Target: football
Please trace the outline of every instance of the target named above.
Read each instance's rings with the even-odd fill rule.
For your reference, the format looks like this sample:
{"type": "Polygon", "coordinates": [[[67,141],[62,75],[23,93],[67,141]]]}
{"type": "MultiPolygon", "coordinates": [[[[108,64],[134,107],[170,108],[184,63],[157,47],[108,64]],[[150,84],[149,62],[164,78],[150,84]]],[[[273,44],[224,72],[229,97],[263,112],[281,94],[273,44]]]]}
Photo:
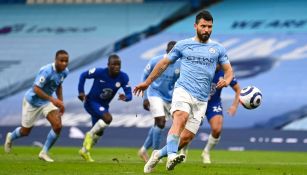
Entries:
{"type": "Polygon", "coordinates": [[[240,93],[240,99],[239,97],[240,102],[244,108],[249,109],[254,109],[260,106],[262,99],[262,94],[260,90],[257,87],[253,86],[248,86],[244,88],[243,88],[240,93]]]}

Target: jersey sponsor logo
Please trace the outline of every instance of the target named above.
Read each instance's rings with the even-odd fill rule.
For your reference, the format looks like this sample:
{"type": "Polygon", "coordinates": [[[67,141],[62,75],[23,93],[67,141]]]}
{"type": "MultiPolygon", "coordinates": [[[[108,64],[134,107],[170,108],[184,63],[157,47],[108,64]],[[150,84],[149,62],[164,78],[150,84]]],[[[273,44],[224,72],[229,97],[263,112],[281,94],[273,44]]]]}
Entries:
{"type": "Polygon", "coordinates": [[[96,70],[96,68],[93,68],[88,71],[90,76],[91,73],[92,75],[96,70]]]}
{"type": "Polygon", "coordinates": [[[100,112],[101,111],[104,111],[105,109],[105,108],[101,106],[102,107],[99,107],[100,112]]]}
{"type": "Polygon", "coordinates": [[[189,56],[185,58],[187,59],[187,60],[192,62],[192,63],[204,65],[209,65],[214,63],[215,61],[215,59],[214,58],[200,57],[193,56],[189,56]]]}
{"type": "Polygon", "coordinates": [[[103,99],[107,99],[111,98],[113,94],[113,90],[110,88],[104,88],[102,91],[101,95],[100,93],[100,98],[103,99]]]}
{"type": "Polygon", "coordinates": [[[116,82],[115,85],[118,89],[121,85],[121,83],[120,82],[116,82]]]}

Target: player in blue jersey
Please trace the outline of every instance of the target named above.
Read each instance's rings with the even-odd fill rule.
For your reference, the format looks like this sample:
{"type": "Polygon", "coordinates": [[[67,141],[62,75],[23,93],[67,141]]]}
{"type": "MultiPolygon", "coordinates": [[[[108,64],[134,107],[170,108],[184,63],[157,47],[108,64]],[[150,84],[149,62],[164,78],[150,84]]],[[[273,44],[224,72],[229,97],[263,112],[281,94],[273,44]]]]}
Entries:
{"type": "Polygon", "coordinates": [[[87,161],[91,162],[95,161],[91,157],[89,150],[96,144],[98,140],[103,134],[105,128],[109,126],[112,120],[112,116],[109,111],[109,104],[120,88],[123,89],[125,94],[120,94],[118,99],[127,102],[132,100],[132,93],[131,88],[129,84],[129,78],[127,74],[121,71],[121,60],[119,56],[115,54],[111,54],[108,59],[108,68],[93,68],[87,71],[83,72],[80,76],[78,88],[79,94],[79,99],[84,103],[84,107],[87,112],[91,115],[92,123],[92,127],[89,132],[87,132],[83,143],[83,147],[79,151],[80,156],[87,161]],[[91,89],[87,95],[85,95],[84,86],[86,79],[94,79],[91,89]]]}
{"type": "Polygon", "coordinates": [[[175,166],[183,161],[186,156],[177,154],[180,136],[189,133],[196,135],[206,110],[208,98],[210,94],[211,84],[216,69],[216,65],[220,64],[225,74],[223,79],[220,79],[216,87],[220,88],[228,86],[233,78],[233,74],[231,65],[226,54],[226,49],[220,44],[209,39],[212,31],[213,22],[213,18],[208,11],[204,11],[197,14],[194,26],[196,33],[195,37],[179,41],[176,44],[170,53],[157,63],[154,69],[145,81],[135,87],[134,92],[137,96],[143,93],[154,80],[167,68],[169,64],[173,63],[179,59],[181,64],[180,71],[180,76],[176,83],[172,99],[171,112],[173,119],[172,125],[168,133],[166,146],[159,150],[155,150],[144,167],[144,173],[151,173],[161,158],[167,155],[166,170],[173,170],[175,166]]]}
{"type": "Polygon", "coordinates": [[[41,68],[35,79],[33,86],[27,91],[23,100],[22,111],[22,116],[21,127],[18,127],[12,132],[7,133],[4,148],[6,153],[11,152],[12,142],[17,139],[29,135],[37,118],[42,115],[50,122],[52,128],[49,133],[45,142],[43,148],[39,154],[39,158],[45,161],[50,162],[55,161],[49,157],[48,154],[49,149],[53,146],[60,134],[62,126],[61,117],[65,110],[63,102],[62,85],[63,81],[67,76],[69,72],[67,67],[69,60],[69,56],[67,52],[63,50],[58,50],[56,54],[54,63],[45,66],[41,68]],[[52,95],[55,91],[57,98],[54,98],[52,95]]]}
{"type": "MultiPolygon", "coordinates": [[[[225,73],[221,70],[219,65],[218,64],[211,86],[210,99],[209,99],[207,108],[206,112],[206,116],[209,123],[210,124],[211,132],[209,136],[208,141],[202,153],[203,163],[205,164],[209,164],[211,163],[210,156],[210,150],[214,148],[215,145],[219,142],[223,124],[223,109],[221,99],[221,95],[222,89],[220,88],[216,88],[216,85],[220,79],[222,79],[225,73]]],[[[239,104],[240,88],[239,84],[236,79],[237,78],[233,78],[233,79],[230,83],[230,85],[234,91],[235,92],[235,96],[231,106],[228,108],[227,112],[230,116],[234,116],[237,110],[239,104]]],[[[187,155],[187,143],[189,143],[189,141],[193,139],[194,135],[193,134],[189,135],[188,134],[183,136],[182,136],[180,141],[179,148],[180,149],[182,154],[187,155]]]]}
{"type": "MultiPolygon", "coordinates": [[[[149,87],[145,93],[143,102],[143,106],[145,110],[150,110],[152,117],[154,117],[154,126],[150,128],[150,129],[143,145],[137,154],[146,162],[148,161],[148,156],[147,151],[151,146],[153,150],[159,149],[160,144],[162,140],[162,130],[164,129],[167,118],[168,120],[171,116],[169,111],[170,109],[172,96],[174,88],[174,85],[177,80],[179,76],[180,70],[180,63],[178,60],[175,64],[171,64],[160,77],[155,80],[149,87]]],[[[145,68],[142,79],[144,82],[157,63],[159,61],[163,58],[163,54],[155,57],[151,59],[145,68]]],[[[167,45],[166,53],[169,53],[170,51],[176,43],[175,41],[170,41],[167,45]]]]}
{"type": "MultiPolygon", "coordinates": [[[[223,124],[223,111],[221,99],[221,93],[222,89],[217,89],[216,86],[217,82],[224,76],[224,72],[218,68],[217,69],[217,70],[214,77],[211,88],[211,97],[208,103],[206,114],[207,119],[210,125],[211,131],[206,145],[202,153],[203,163],[208,164],[212,163],[211,162],[210,157],[210,150],[214,148],[217,143],[219,142],[223,124]]],[[[230,84],[235,93],[235,97],[232,104],[228,109],[227,112],[230,116],[234,116],[237,110],[239,104],[240,88],[240,87],[235,77],[233,79],[230,84]]]]}

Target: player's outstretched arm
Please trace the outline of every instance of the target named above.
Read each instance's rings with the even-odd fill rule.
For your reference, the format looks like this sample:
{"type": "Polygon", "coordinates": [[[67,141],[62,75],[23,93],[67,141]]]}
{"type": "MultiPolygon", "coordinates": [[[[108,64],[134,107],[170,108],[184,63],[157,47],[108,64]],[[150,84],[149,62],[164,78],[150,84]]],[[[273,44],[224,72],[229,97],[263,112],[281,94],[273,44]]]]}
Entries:
{"type": "Polygon", "coordinates": [[[232,104],[228,110],[229,111],[227,111],[230,116],[234,116],[236,113],[239,103],[240,89],[241,91],[240,86],[237,82],[232,88],[233,89],[235,93],[235,97],[232,104]]]}
{"type": "Polygon", "coordinates": [[[163,59],[158,62],[150,74],[145,81],[141,83],[134,88],[133,93],[138,96],[141,95],[143,96],[144,94],[144,92],[152,82],[160,76],[166,69],[171,62],[167,57],[164,57],[163,59]]]}

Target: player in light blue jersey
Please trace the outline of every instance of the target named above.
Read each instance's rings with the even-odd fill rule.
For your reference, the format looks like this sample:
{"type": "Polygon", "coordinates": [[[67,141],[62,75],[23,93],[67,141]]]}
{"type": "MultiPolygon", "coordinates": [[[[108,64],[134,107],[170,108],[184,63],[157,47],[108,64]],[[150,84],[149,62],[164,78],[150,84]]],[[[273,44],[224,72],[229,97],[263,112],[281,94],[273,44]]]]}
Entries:
{"type": "MultiPolygon", "coordinates": [[[[169,111],[170,109],[172,96],[174,88],[174,85],[178,78],[180,74],[180,62],[178,61],[169,66],[160,77],[155,80],[149,87],[145,93],[143,102],[143,106],[145,110],[150,110],[152,117],[154,117],[154,126],[150,128],[150,129],[143,145],[137,154],[146,162],[148,161],[148,156],[147,151],[151,146],[153,150],[159,149],[160,144],[162,140],[162,130],[164,129],[167,118],[168,120],[171,116],[169,111]]],[[[155,57],[151,59],[145,68],[142,79],[144,82],[155,66],[163,57],[162,55],[155,57]]],[[[170,51],[176,43],[175,41],[170,41],[167,45],[166,53],[169,53],[170,51]]]]}
{"type": "MultiPolygon", "coordinates": [[[[209,164],[211,163],[210,156],[210,150],[214,148],[217,143],[219,142],[223,124],[223,109],[221,100],[221,96],[222,88],[216,88],[218,81],[224,77],[224,72],[221,70],[219,65],[218,64],[211,86],[210,99],[209,99],[207,108],[206,113],[206,117],[210,125],[211,131],[210,135],[209,136],[208,141],[202,153],[203,163],[205,164],[209,164]]],[[[235,93],[235,96],[233,100],[232,104],[227,111],[227,112],[230,116],[234,116],[237,110],[239,104],[240,88],[239,83],[238,83],[236,78],[233,78],[229,85],[231,86],[235,93]]],[[[181,149],[181,153],[187,156],[187,143],[191,140],[193,139],[194,135],[185,135],[185,137],[181,137],[180,143],[179,145],[179,149],[181,149]]]]}
{"type": "Polygon", "coordinates": [[[161,158],[167,155],[166,170],[173,170],[175,166],[183,161],[186,156],[177,154],[179,142],[180,138],[187,134],[195,135],[199,128],[202,119],[205,114],[208,99],[210,94],[211,84],[216,69],[216,65],[220,64],[225,74],[223,79],[220,79],[216,87],[220,88],[228,86],[233,78],[233,74],[231,65],[226,54],[226,49],[220,44],[209,39],[212,31],[213,22],[213,18],[208,11],[204,11],[197,14],[194,26],[196,33],[195,37],[179,41],[174,47],[171,52],[167,55],[158,63],[145,81],[135,87],[134,92],[137,96],[143,93],[148,87],[168,66],[170,64],[180,59],[181,63],[180,72],[180,76],[175,85],[172,101],[171,111],[173,118],[173,123],[168,133],[166,146],[159,150],[153,151],[152,155],[144,167],[144,173],[151,173],[161,158]]]}
{"type": "Polygon", "coordinates": [[[49,157],[48,154],[49,149],[53,146],[60,134],[62,126],[61,117],[65,110],[63,102],[62,85],[63,81],[67,76],[69,72],[67,67],[69,60],[69,56],[67,52],[63,50],[58,50],[56,54],[54,63],[45,66],[41,68],[35,79],[33,86],[27,91],[23,100],[22,113],[22,118],[21,127],[18,127],[12,132],[7,133],[5,144],[4,146],[5,152],[9,153],[11,151],[12,143],[15,140],[21,137],[29,135],[37,118],[41,115],[45,116],[50,123],[52,128],[49,133],[45,142],[43,148],[39,154],[39,158],[45,161],[50,162],[55,161],[49,157]],[[57,98],[54,98],[52,95],[55,91],[57,98]]]}
{"type": "Polygon", "coordinates": [[[126,101],[127,102],[132,100],[132,92],[131,88],[129,84],[129,78],[127,74],[121,71],[121,61],[119,56],[115,54],[111,54],[108,59],[108,68],[93,68],[87,71],[83,72],[80,76],[78,88],[79,94],[79,99],[84,103],[84,107],[87,112],[91,115],[92,123],[92,127],[90,131],[86,133],[85,140],[84,138],[83,147],[79,151],[80,156],[84,159],[89,162],[95,161],[92,159],[89,151],[97,142],[99,138],[103,135],[104,129],[109,126],[112,120],[112,116],[109,111],[109,104],[120,88],[124,90],[125,94],[119,94],[118,100],[126,101]],[[91,89],[87,95],[85,95],[84,86],[86,79],[94,79],[91,89]]]}

